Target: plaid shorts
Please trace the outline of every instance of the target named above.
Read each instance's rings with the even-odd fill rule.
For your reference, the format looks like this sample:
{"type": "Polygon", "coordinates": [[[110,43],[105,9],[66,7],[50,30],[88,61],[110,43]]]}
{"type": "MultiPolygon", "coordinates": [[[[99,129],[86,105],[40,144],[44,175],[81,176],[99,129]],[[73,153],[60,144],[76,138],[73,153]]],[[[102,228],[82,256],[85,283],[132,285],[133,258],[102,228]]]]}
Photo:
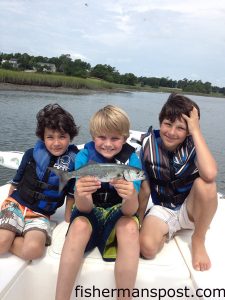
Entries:
{"type": "MultiPolygon", "coordinates": [[[[96,247],[98,247],[104,261],[115,261],[117,252],[117,243],[115,231],[115,226],[118,220],[123,216],[124,216],[121,210],[121,204],[118,204],[106,209],[99,207],[94,207],[90,213],[85,213],[81,212],[75,207],[72,213],[71,218],[70,225],[75,218],[82,216],[87,218],[92,228],[92,233],[89,241],[86,247],[85,252],[89,251],[96,247]]],[[[133,216],[134,220],[136,221],[139,227],[138,217],[133,216]]]]}
{"type": "Polygon", "coordinates": [[[46,245],[50,245],[51,241],[51,234],[50,221],[48,217],[41,214],[33,211],[26,207],[18,203],[14,198],[8,197],[2,204],[0,214],[0,229],[6,229],[16,233],[17,236],[24,236],[26,232],[33,230],[38,230],[44,232],[46,235],[46,245]]]}

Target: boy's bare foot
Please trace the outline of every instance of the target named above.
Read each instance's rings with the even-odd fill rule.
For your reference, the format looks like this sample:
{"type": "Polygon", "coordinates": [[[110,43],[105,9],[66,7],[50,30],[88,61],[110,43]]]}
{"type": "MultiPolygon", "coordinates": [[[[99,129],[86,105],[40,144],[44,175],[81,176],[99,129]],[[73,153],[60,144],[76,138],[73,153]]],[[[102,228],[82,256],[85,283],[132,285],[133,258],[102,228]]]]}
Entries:
{"type": "Polygon", "coordinates": [[[205,271],[211,268],[211,262],[206,250],[204,242],[205,242],[204,239],[198,237],[192,236],[192,264],[194,269],[198,271],[205,271]]]}

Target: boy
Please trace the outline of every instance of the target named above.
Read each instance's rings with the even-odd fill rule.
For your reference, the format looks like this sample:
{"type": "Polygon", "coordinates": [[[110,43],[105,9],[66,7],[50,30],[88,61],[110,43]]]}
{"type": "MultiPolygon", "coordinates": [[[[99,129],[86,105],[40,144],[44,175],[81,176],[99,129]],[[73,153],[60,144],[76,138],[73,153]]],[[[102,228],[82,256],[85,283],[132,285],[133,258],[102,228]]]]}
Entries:
{"type": "Polygon", "coordinates": [[[217,199],[216,182],[217,168],[216,163],[202,135],[199,124],[200,112],[199,108],[196,103],[183,95],[171,94],[167,101],[164,105],[159,115],[160,130],[154,130],[144,139],[142,149],[142,161],[149,180],[143,182],[139,197],[139,211],[140,217],[142,220],[150,194],[154,205],[145,213],[145,217],[142,224],[140,235],[140,242],[141,252],[144,257],[148,259],[153,258],[162,248],[166,239],[170,239],[177,231],[183,228],[188,229],[194,229],[192,237],[192,262],[194,269],[202,271],[208,270],[212,266],[205,247],[205,235],[215,213],[217,206],[217,199]]]}
{"type": "MultiPolygon", "coordinates": [[[[138,208],[138,194],[140,187],[140,181],[136,182],[129,182],[124,179],[113,180],[109,183],[101,183],[95,178],[87,176],[76,180],[75,199],[75,208],[72,214],[70,225],[63,249],[60,263],[56,293],[56,300],[69,300],[72,291],[73,285],[79,270],[84,252],[92,249],[96,246],[98,247],[104,260],[116,260],[115,265],[115,273],[116,287],[126,289],[131,293],[135,283],[139,257],[139,235],[137,219],[134,216],[138,208]]],[[[127,144],[126,141],[129,135],[129,120],[125,112],[121,108],[109,105],[95,113],[90,122],[90,131],[93,141],[85,145],[85,149],[79,152],[75,160],[75,168],[77,169],[91,162],[107,163],[108,162],[128,164],[135,167],[141,167],[140,161],[135,153],[134,148],[127,144]]],[[[122,299],[131,299],[129,293],[122,299]]],[[[118,295],[118,300],[123,298],[118,295]]]]}
{"type": "Polygon", "coordinates": [[[50,244],[50,224],[49,217],[55,212],[57,208],[63,205],[65,196],[67,195],[67,202],[65,214],[65,218],[67,222],[69,221],[74,201],[73,194],[73,188],[74,182],[70,183],[60,194],[58,191],[58,177],[47,169],[50,165],[65,170],[74,170],[74,156],[78,151],[75,145],[69,145],[72,140],[78,133],[78,129],[71,114],[66,111],[58,104],[49,104],[37,113],[37,123],[36,134],[39,139],[33,148],[26,151],[11,185],[8,198],[3,202],[0,213],[0,255],[9,251],[14,254],[24,259],[29,260],[35,259],[40,257],[44,254],[45,246],[50,244]]]}

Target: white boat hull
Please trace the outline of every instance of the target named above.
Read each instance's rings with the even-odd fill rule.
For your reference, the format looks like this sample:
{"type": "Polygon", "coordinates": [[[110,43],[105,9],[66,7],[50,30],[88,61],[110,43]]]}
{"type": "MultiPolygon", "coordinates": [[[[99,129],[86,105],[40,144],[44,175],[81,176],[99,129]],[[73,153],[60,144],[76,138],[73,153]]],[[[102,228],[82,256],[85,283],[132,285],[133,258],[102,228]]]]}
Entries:
{"type": "Polygon", "coordinates": [[[13,169],[17,169],[18,168],[22,158],[23,154],[23,152],[13,151],[0,151],[0,165],[5,167],[13,169]]]}

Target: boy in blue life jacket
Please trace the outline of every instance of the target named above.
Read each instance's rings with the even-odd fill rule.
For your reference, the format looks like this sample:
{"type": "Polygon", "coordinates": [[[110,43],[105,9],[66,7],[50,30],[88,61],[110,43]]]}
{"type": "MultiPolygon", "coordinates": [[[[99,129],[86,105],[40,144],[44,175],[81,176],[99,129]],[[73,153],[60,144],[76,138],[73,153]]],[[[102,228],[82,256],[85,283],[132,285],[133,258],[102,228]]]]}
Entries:
{"type": "Polygon", "coordinates": [[[78,133],[78,129],[71,114],[66,111],[59,104],[49,104],[39,111],[37,115],[37,121],[36,134],[39,139],[33,148],[26,151],[22,159],[21,163],[13,180],[12,180],[8,198],[3,202],[0,213],[0,255],[9,251],[14,254],[24,259],[29,260],[35,259],[40,257],[44,254],[45,246],[50,244],[50,215],[54,214],[57,208],[63,205],[66,195],[67,199],[65,215],[65,220],[69,222],[74,201],[73,193],[74,181],[69,182],[62,192],[58,193],[59,185],[59,178],[47,168],[53,166],[66,171],[70,171],[74,170],[74,164],[75,156],[78,150],[75,145],[69,144],[78,133]]]}
{"type": "Polygon", "coordinates": [[[139,197],[139,213],[140,219],[143,219],[140,235],[140,246],[143,257],[150,259],[154,257],[162,248],[165,241],[170,239],[179,229],[193,229],[192,242],[192,262],[194,269],[201,271],[208,270],[212,266],[205,247],[205,235],[215,213],[217,206],[217,194],[216,183],[217,169],[216,162],[208,148],[200,129],[199,118],[200,120],[200,111],[198,105],[187,97],[177,94],[171,94],[162,109],[159,115],[160,130],[151,130],[148,135],[144,139],[141,152],[141,158],[148,180],[143,181],[139,197]],[[147,204],[151,199],[154,205],[146,210],[147,204]]]}
{"type": "MultiPolygon", "coordinates": [[[[117,289],[127,289],[131,293],[135,283],[139,257],[139,227],[137,218],[135,217],[138,207],[138,195],[141,181],[129,182],[124,179],[115,179],[108,183],[101,183],[97,178],[86,176],[76,180],[75,195],[75,207],[72,214],[69,228],[64,245],[61,257],[56,293],[56,300],[70,300],[72,289],[80,267],[85,252],[90,250],[97,246],[104,260],[109,261],[115,261],[115,279],[117,289]]],[[[130,124],[126,113],[121,109],[112,105],[108,105],[97,112],[92,118],[90,122],[90,130],[93,140],[85,145],[85,148],[78,153],[75,160],[75,168],[77,169],[89,163],[120,163],[127,164],[131,166],[141,168],[141,163],[133,147],[126,143],[129,133],[130,124]]],[[[129,293],[122,299],[131,299],[129,293]]]]}

